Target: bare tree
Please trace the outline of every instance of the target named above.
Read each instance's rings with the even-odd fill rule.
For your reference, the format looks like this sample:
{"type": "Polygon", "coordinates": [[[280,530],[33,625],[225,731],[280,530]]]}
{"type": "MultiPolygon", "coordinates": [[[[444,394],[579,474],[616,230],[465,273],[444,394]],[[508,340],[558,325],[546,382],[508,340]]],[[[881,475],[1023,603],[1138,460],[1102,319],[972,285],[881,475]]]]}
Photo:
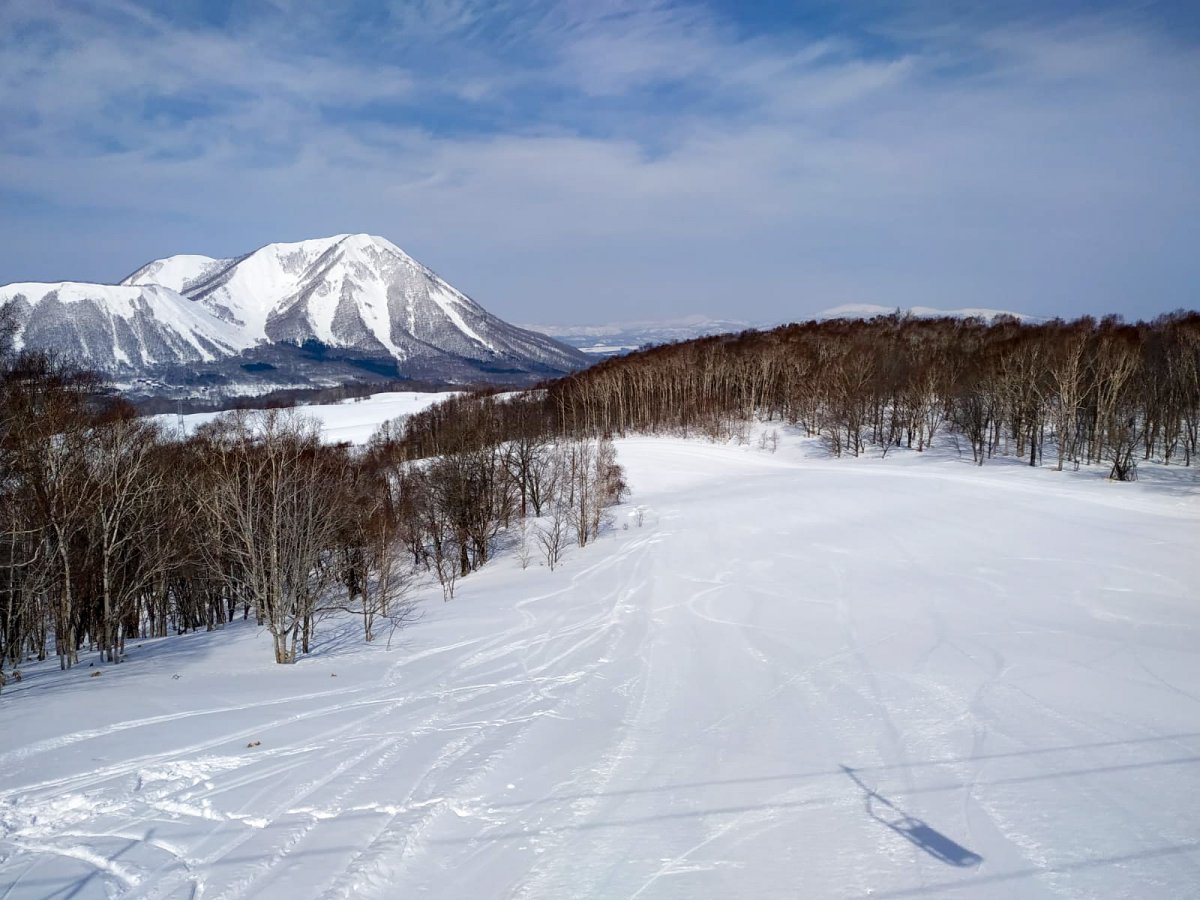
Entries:
{"type": "Polygon", "coordinates": [[[207,435],[214,473],[211,493],[201,498],[210,516],[222,524],[218,532],[224,551],[235,561],[239,582],[233,586],[250,599],[272,635],[276,663],[295,663],[299,638],[310,633],[320,597],[337,575],[332,555],[338,523],[327,507],[328,498],[336,496],[337,482],[336,460],[331,460],[328,449],[321,446],[315,423],[285,411],[270,410],[251,414],[236,413],[218,420],[207,435]]]}
{"type": "Polygon", "coordinates": [[[560,560],[569,535],[568,512],[563,503],[557,502],[551,504],[548,514],[536,525],[537,540],[542,549],[543,557],[547,566],[553,571],[560,560]]]}
{"type": "Polygon", "coordinates": [[[92,507],[93,527],[92,549],[99,559],[101,610],[97,640],[104,658],[109,662],[120,662],[124,641],[121,624],[150,585],[166,560],[158,560],[143,551],[160,524],[152,517],[154,496],[162,490],[163,484],[152,461],[159,433],[152,423],[123,414],[96,426],[92,476],[95,483],[95,502],[92,507]]]}

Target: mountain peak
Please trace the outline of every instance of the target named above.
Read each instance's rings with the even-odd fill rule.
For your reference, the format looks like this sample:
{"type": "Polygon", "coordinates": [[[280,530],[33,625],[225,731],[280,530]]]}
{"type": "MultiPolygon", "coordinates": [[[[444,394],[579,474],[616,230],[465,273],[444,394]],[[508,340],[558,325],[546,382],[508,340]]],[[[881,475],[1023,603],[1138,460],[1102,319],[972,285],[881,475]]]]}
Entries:
{"type": "MultiPolygon", "coordinates": [[[[71,314],[83,306],[64,307],[65,291],[24,291],[21,296],[28,322],[48,321],[38,310],[53,310],[54,327],[28,330],[49,344],[66,342],[81,360],[111,371],[137,371],[151,364],[186,363],[233,354],[261,354],[266,348],[319,346],[338,353],[347,352],[376,361],[375,368],[393,366],[417,376],[451,380],[437,371],[470,372],[469,379],[541,378],[573,370],[587,363],[581,354],[542,335],[502,322],[384,237],[363,233],[348,233],[296,242],[267,244],[245,255],[221,260],[199,255],[178,255],[148,262],[116,286],[83,285],[69,295],[102,300],[103,314],[92,311],[85,338],[71,325],[71,314]],[[154,333],[156,315],[174,338],[147,337],[155,352],[131,353],[125,309],[138,311],[140,335],[154,333]],[[160,345],[200,347],[199,351],[173,355],[160,345]],[[117,301],[112,291],[128,291],[117,301]]],[[[0,305],[12,292],[0,288],[0,305]]]]}
{"type": "Polygon", "coordinates": [[[326,237],[314,238],[293,242],[273,242],[262,246],[246,256],[267,252],[278,255],[311,254],[320,255],[331,250],[338,249],[345,251],[360,250],[370,250],[395,254],[411,259],[402,249],[389,240],[381,236],[364,233],[344,233],[326,237]]]}
{"type": "Polygon", "coordinates": [[[366,233],[353,233],[337,236],[336,241],[341,244],[361,248],[374,248],[399,253],[406,256],[401,249],[387,239],[383,237],[366,233]]]}

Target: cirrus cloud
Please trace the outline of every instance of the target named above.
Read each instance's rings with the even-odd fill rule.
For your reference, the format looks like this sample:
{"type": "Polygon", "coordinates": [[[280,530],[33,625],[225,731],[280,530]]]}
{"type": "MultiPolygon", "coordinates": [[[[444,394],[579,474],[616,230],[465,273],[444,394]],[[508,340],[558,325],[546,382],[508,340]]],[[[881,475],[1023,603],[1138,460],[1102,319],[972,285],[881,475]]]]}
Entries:
{"type": "Polygon", "coordinates": [[[1008,307],[1045,316],[1114,311],[1134,317],[1192,304],[1200,269],[1189,236],[1200,230],[1200,52],[1154,17],[1101,14],[946,21],[922,6],[842,27],[824,21],[750,22],[693,2],[501,4],[459,0],[350,4],[314,11],[310,3],[157,6],[149,3],[48,1],[0,14],[0,281],[71,278],[114,280],[151,257],[184,251],[230,256],[263,243],[357,230],[385,234],[500,314],[518,320],[571,321],[706,313],[766,320],[796,318],[839,303],[1008,307]]]}

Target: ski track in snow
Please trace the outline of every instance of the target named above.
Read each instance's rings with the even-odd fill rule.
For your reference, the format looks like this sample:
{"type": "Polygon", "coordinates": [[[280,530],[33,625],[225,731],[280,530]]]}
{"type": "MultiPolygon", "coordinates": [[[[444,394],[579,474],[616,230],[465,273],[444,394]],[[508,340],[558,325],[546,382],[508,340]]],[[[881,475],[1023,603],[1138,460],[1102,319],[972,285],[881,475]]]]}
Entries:
{"type": "Polygon", "coordinates": [[[1166,494],[1079,477],[945,463],[823,461],[673,440],[627,439],[618,448],[646,523],[614,529],[586,549],[573,548],[556,572],[503,559],[461,583],[452,602],[427,596],[422,620],[397,633],[392,651],[337,643],[286,670],[270,665],[267,641],[252,623],[235,622],[227,633],[154,641],[99,678],[35,668],[0,700],[0,900],[35,898],[468,897],[1185,897],[1200,890],[1200,669],[1200,504],[1195,493],[1166,494]]]}

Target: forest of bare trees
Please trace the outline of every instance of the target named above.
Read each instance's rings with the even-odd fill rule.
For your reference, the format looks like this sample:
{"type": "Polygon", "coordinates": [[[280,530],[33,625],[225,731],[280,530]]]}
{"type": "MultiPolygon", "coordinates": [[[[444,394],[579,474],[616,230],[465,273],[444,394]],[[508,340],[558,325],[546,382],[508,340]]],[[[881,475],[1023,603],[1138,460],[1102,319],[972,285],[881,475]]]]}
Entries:
{"type": "MultiPolygon", "coordinates": [[[[1133,480],[1139,459],[1192,466],[1200,449],[1200,313],[1180,312],[1147,323],[1125,324],[1115,319],[1029,324],[1004,316],[990,324],[978,319],[919,319],[896,314],[864,322],[839,320],[788,325],[773,330],[702,338],[614,358],[543,387],[536,403],[524,403],[508,412],[500,403],[498,417],[521,420],[498,428],[526,427],[535,419],[547,433],[580,436],[621,435],[631,432],[664,432],[728,439],[745,433],[745,423],[755,418],[792,424],[810,436],[820,436],[835,457],[904,446],[922,452],[940,435],[954,441],[979,464],[1000,454],[1059,468],[1103,464],[1115,480],[1133,480]]],[[[427,454],[471,425],[465,399],[413,417],[404,438],[413,455],[427,454]]]]}
{"type": "Polygon", "coordinates": [[[410,618],[413,581],[435,578],[449,600],[458,579],[487,563],[508,534],[536,542],[543,535],[554,545],[545,562],[556,565],[568,535],[584,545],[596,536],[606,508],[625,490],[610,443],[594,440],[557,441],[542,431],[507,436],[476,418],[471,438],[419,460],[397,451],[386,427],[368,449],[323,444],[315,423],[290,409],[228,412],[184,439],[135,414],[98,379],[45,355],[5,353],[0,387],[0,689],[29,661],[54,657],[68,670],[90,652],[93,664],[121,662],[130,640],[220,627],[238,617],[252,617],[271,634],[275,662],[288,663],[310,650],[323,617],[334,611],[353,613],[368,641],[410,618]]]}
{"type": "Polygon", "coordinates": [[[1200,449],[1200,313],[1179,313],[1131,326],[1113,319],[1025,324],[1017,320],[917,319],[896,315],[860,322],[815,322],[650,348],[513,396],[461,394],[401,422],[384,423],[366,448],[324,445],[314,424],[293,410],[231,411],[184,439],[135,414],[96,377],[42,354],[14,354],[0,336],[0,689],[29,660],[55,656],[64,670],[92,652],[96,662],[120,662],[129,640],[219,627],[237,617],[252,617],[271,634],[274,659],[285,664],[310,651],[323,617],[334,611],[354,614],[367,641],[411,617],[412,582],[427,577],[452,599],[459,580],[511,545],[524,567],[534,559],[553,569],[569,546],[593,541],[626,489],[610,438],[632,432],[668,432],[724,440],[743,435],[754,418],[790,424],[823,440],[833,456],[949,443],[980,464],[1000,454],[1059,469],[1101,463],[1115,480],[1132,480],[1143,459],[1191,467],[1200,449]]]}

